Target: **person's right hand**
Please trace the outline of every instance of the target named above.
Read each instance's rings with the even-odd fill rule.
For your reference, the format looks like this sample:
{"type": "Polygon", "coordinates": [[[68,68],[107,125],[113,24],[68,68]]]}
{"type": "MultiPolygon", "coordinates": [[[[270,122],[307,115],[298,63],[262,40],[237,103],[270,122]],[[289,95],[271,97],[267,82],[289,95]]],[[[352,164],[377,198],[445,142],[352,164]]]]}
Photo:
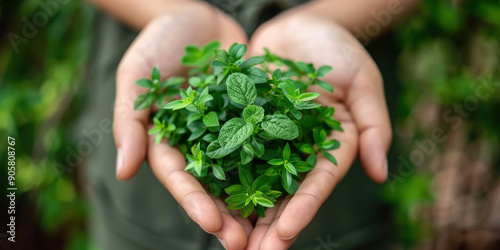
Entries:
{"type": "Polygon", "coordinates": [[[227,49],[233,42],[246,43],[246,37],[243,31],[232,19],[209,6],[197,1],[181,1],[171,7],[169,13],[159,17],[150,22],[142,31],[130,47],[122,59],[117,71],[116,85],[116,95],[113,127],[114,137],[117,149],[117,179],[126,180],[132,178],[139,169],[146,157],[153,171],[156,176],[188,214],[191,219],[201,226],[204,230],[217,236],[223,245],[229,249],[243,249],[246,245],[248,236],[252,230],[252,226],[250,222],[241,218],[237,212],[228,211],[224,202],[209,195],[196,178],[183,169],[186,165],[184,157],[177,149],[171,147],[164,141],[155,146],[153,137],[148,139],[149,119],[152,109],[138,110],[133,109],[135,98],[148,90],[133,83],[140,78],[149,78],[152,67],[158,67],[163,78],[184,74],[186,70],[180,63],[180,59],[187,44],[203,45],[212,40],[216,39],[221,41],[223,47],[227,49]]]}

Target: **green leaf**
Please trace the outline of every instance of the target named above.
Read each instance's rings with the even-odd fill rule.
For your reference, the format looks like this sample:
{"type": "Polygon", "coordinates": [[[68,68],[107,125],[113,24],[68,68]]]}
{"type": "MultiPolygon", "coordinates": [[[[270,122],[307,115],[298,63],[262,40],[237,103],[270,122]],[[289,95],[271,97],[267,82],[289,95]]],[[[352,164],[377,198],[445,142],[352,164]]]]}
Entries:
{"type": "Polygon", "coordinates": [[[283,165],[284,163],[285,162],[281,159],[276,158],[276,159],[269,160],[267,163],[271,165],[283,165]]]}
{"type": "Polygon", "coordinates": [[[233,185],[225,189],[225,192],[229,195],[246,194],[247,194],[247,190],[248,188],[242,185],[236,184],[237,185],[233,185]]]}
{"type": "MultiPolygon", "coordinates": [[[[286,192],[292,195],[295,195],[295,191],[296,192],[298,188],[298,184],[296,180],[292,178],[291,183],[291,185],[287,188],[284,190],[288,191],[286,192]]],[[[283,171],[287,173],[289,172],[285,171],[283,171]]]]}
{"type": "Polygon", "coordinates": [[[219,197],[222,191],[222,189],[220,185],[216,182],[211,182],[209,185],[210,192],[216,197],[219,197]]]}
{"type": "Polygon", "coordinates": [[[187,126],[190,131],[192,132],[189,138],[188,137],[188,141],[192,141],[198,138],[203,135],[203,134],[206,130],[206,128],[204,124],[198,121],[192,123],[187,126]]]}
{"type": "Polygon", "coordinates": [[[265,217],[265,214],[266,208],[262,206],[257,206],[256,208],[255,206],[255,210],[258,216],[261,217],[265,217]]]}
{"type": "Polygon", "coordinates": [[[155,139],[155,144],[159,144],[163,138],[164,134],[165,133],[161,133],[157,135],[155,139]]]}
{"type": "Polygon", "coordinates": [[[245,75],[241,73],[232,73],[228,78],[226,82],[227,84],[227,92],[232,101],[239,104],[246,106],[254,103],[256,99],[257,95],[255,84],[245,75]]]}
{"type": "Polygon", "coordinates": [[[212,111],[211,111],[203,117],[203,123],[208,127],[210,127],[219,126],[219,122],[218,117],[216,112],[212,111]]]}
{"type": "Polygon", "coordinates": [[[254,137],[251,143],[252,146],[254,150],[255,154],[257,157],[261,157],[264,153],[265,152],[265,148],[264,145],[260,139],[254,137]]]}
{"type": "Polygon", "coordinates": [[[317,103],[311,102],[307,101],[309,102],[303,102],[299,103],[296,105],[294,105],[295,108],[300,110],[313,109],[320,107],[321,107],[321,105],[317,103]]]}
{"type": "Polygon", "coordinates": [[[271,190],[265,195],[275,198],[276,199],[278,199],[282,194],[282,192],[281,191],[271,190]]]}
{"type": "Polygon", "coordinates": [[[213,173],[216,178],[220,180],[226,180],[226,176],[223,169],[219,166],[215,165],[212,166],[213,170],[213,173]]]}
{"type": "Polygon", "coordinates": [[[314,167],[314,166],[307,162],[301,161],[293,161],[291,162],[295,168],[297,172],[307,172],[313,169],[314,167]]]}
{"type": "Polygon", "coordinates": [[[267,83],[268,78],[269,78],[267,74],[264,70],[258,68],[252,67],[250,67],[243,70],[241,72],[248,76],[253,83],[258,84],[267,83]]]}
{"type": "Polygon", "coordinates": [[[313,166],[315,166],[317,161],[317,157],[316,154],[312,154],[308,156],[306,160],[306,162],[313,166]]]}
{"type": "Polygon", "coordinates": [[[263,173],[267,176],[273,176],[278,175],[278,173],[275,169],[271,167],[271,168],[266,169],[265,173],[263,173]]]}
{"type": "Polygon", "coordinates": [[[160,72],[158,68],[156,67],[154,67],[151,74],[151,78],[154,84],[155,81],[159,82],[160,80],[160,72]]]}
{"type": "Polygon", "coordinates": [[[239,175],[239,179],[242,185],[249,187],[252,185],[253,181],[253,176],[249,168],[245,166],[240,166],[238,167],[239,175]]]}
{"type": "Polygon", "coordinates": [[[280,80],[282,77],[282,73],[280,68],[277,69],[273,72],[272,77],[273,79],[280,80]]]}
{"type": "Polygon", "coordinates": [[[242,164],[246,164],[253,160],[254,155],[254,151],[250,143],[246,142],[245,142],[242,147],[242,150],[240,154],[242,164]]]}
{"type": "Polygon", "coordinates": [[[196,169],[199,164],[201,167],[202,163],[202,162],[197,160],[195,161],[193,161],[188,164],[185,168],[186,172],[188,170],[190,170],[194,168],[196,169]]]}
{"type": "Polygon", "coordinates": [[[219,159],[225,156],[230,154],[235,151],[238,147],[234,147],[232,148],[226,149],[221,146],[218,141],[213,141],[208,145],[206,153],[208,157],[212,158],[213,159],[219,159]]]}
{"type": "Polygon", "coordinates": [[[243,117],[246,122],[249,123],[255,124],[261,122],[264,117],[264,110],[262,107],[254,105],[248,105],[243,111],[243,117]]]}
{"type": "Polygon", "coordinates": [[[290,110],[290,111],[294,117],[298,120],[300,120],[302,117],[302,112],[300,110],[296,109],[294,109],[290,110]]]}
{"type": "Polygon", "coordinates": [[[201,96],[197,99],[196,104],[197,105],[208,102],[209,101],[213,100],[213,97],[211,95],[207,94],[201,96]]]}
{"type": "Polygon", "coordinates": [[[313,136],[315,143],[319,145],[319,144],[323,143],[326,139],[326,132],[323,130],[313,129],[313,136]]]}
{"type": "Polygon", "coordinates": [[[289,118],[287,116],[279,114],[274,115],[267,115],[262,123],[262,129],[271,135],[284,140],[292,140],[298,137],[299,133],[297,125],[289,118]]]}
{"type": "Polygon", "coordinates": [[[256,191],[263,186],[269,184],[269,177],[264,175],[262,175],[254,180],[252,184],[252,188],[255,192],[256,191]]]}
{"type": "Polygon", "coordinates": [[[226,207],[230,210],[239,210],[245,207],[245,203],[241,203],[239,204],[230,204],[226,207]]]}
{"type": "Polygon", "coordinates": [[[203,117],[202,114],[192,114],[192,113],[188,116],[187,120],[187,124],[185,125],[188,125],[193,122],[202,118],[203,117]]]}
{"type": "Polygon", "coordinates": [[[317,70],[317,74],[319,77],[323,77],[333,69],[331,66],[322,66],[317,70]]]}
{"type": "Polygon", "coordinates": [[[323,154],[327,159],[333,163],[333,164],[338,165],[337,162],[336,158],[334,156],[327,152],[323,152],[325,153],[323,154]]]}
{"type": "Polygon", "coordinates": [[[217,60],[213,60],[215,61],[212,61],[211,65],[212,67],[216,67],[225,68],[229,66],[225,63],[217,60]]]}
{"type": "Polygon", "coordinates": [[[256,197],[254,198],[257,203],[262,206],[267,207],[274,207],[274,203],[269,200],[265,198],[261,197],[256,197]]]}
{"type": "Polygon", "coordinates": [[[220,46],[221,45],[220,41],[215,40],[215,41],[210,42],[205,45],[203,49],[204,54],[213,54],[214,50],[217,50],[220,46]]]}
{"type": "Polygon", "coordinates": [[[180,95],[182,100],[180,101],[189,99],[189,95],[188,95],[186,90],[184,89],[180,89],[180,95]]]}
{"type": "Polygon", "coordinates": [[[331,128],[335,130],[342,131],[343,131],[342,127],[340,126],[340,122],[331,117],[327,118],[325,118],[325,123],[331,128]]]}
{"type": "Polygon", "coordinates": [[[295,167],[291,162],[287,162],[285,165],[285,169],[289,172],[294,175],[297,175],[297,171],[295,167]]]}
{"type": "Polygon", "coordinates": [[[227,71],[225,71],[221,72],[221,73],[217,75],[216,81],[216,85],[218,85],[222,83],[225,78],[227,74],[227,71]]]}
{"type": "Polygon", "coordinates": [[[219,49],[221,50],[217,50],[215,53],[216,58],[220,61],[226,63],[228,62],[228,53],[223,49],[219,49]]]}
{"type": "Polygon", "coordinates": [[[320,94],[312,92],[307,92],[309,93],[304,93],[299,96],[298,99],[302,101],[310,101],[320,96],[320,94]]]}
{"type": "Polygon", "coordinates": [[[282,89],[289,99],[289,100],[293,100],[294,94],[296,89],[292,81],[288,81],[288,80],[280,84],[280,85],[282,89]]]}
{"type": "Polygon", "coordinates": [[[237,195],[232,195],[225,199],[225,202],[229,204],[240,204],[245,202],[248,197],[247,194],[235,194],[237,195]]]}
{"type": "Polygon", "coordinates": [[[246,69],[246,68],[260,64],[266,60],[267,59],[263,56],[258,56],[254,57],[251,57],[246,60],[241,64],[239,66],[240,69],[246,69]]]}
{"type": "Polygon", "coordinates": [[[193,161],[186,166],[185,171],[190,170],[194,168],[195,172],[198,176],[202,176],[201,175],[203,164],[201,161],[193,161]]]}
{"type": "Polygon", "coordinates": [[[295,64],[298,68],[306,73],[314,73],[314,72],[309,65],[303,62],[299,62],[301,61],[295,63],[295,64]]]}
{"type": "Polygon", "coordinates": [[[330,84],[326,82],[317,80],[316,83],[318,86],[328,91],[329,92],[333,93],[334,91],[333,86],[330,84]]]}
{"type": "Polygon", "coordinates": [[[150,107],[155,101],[155,97],[153,93],[147,92],[149,93],[142,94],[137,97],[134,103],[134,109],[137,110],[145,109],[150,107]]]}
{"type": "Polygon", "coordinates": [[[254,204],[252,203],[250,203],[244,207],[240,210],[240,215],[241,213],[242,218],[246,218],[252,214],[254,208],[254,204]]]}
{"type": "Polygon", "coordinates": [[[246,139],[252,135],[253,131],[253,126],[247,123],[241,118],[233,118],[225,123],[222,127],[219,134],[219,142],[223,147],[227,149],[236,147],[242,144],[246,139]]]}
{"type": "Polygon", "coordinates": [[[136,81],[135,84],[142,87],[149,88],[153,88],[153,82],[151,80],[147,79],[140,79],[136,81]]]}
{"type": "Polygon", "coordinates": [[[336,140],[328,140],[330,141],[326,141],[321,144],[321,148],[325,150],[332,150],[336,149],[340,147],[340,142],[336,140]]]}
{"type": "Polygon", "coordinates": [[[292,184],[292,178],[293,180],[291,173],[288,171],[282,171],[282,183],[285,190],[291,189],[290,188],[292,184]]]}
{"type": "Polygon", "coordinates": [[[163,129],[163,127],[160,127],[156,126],[154,127],[148,131],[148,134],[151,135],[160,133],[163,129]]]}
{"type": "Polygon", "coordinates": [[[171,77],[165,81],[161,83],[161,87],[169,87],[173,86],[180,85],[185,81],[185,78],[176,76],[172,76],[174,77],[171,77]]]}
{"type": "MultiPolygon", "coordinates": [[[[213,133],[208,133],[210,134],[206,134],[202,139],[206,141],[211,143],[217,141],[218,137],[217,135],[213,133]]],[[[220,143],[219,146],[220,148],[220,143]]],[[[213,158],[212,156],[211,158],[213,158]]]]}
{"type": "Polygon", "coordinates": [[[245,54],[247,50],[247,46],[244,44],[237,44],[229,50],[229,54],[231,54],[235,59],[239,59],[243,57],[245,54]]]}
{"type": "Polygon", "coordinates": [[[181,100],[174,100],[174,101],[167,103],[164,107],[163,105],[163,109],[169,109],[176,110],[184,108],[191,104],[192,103],[185,102],[181,100]]]}
{"type": "Polygon", "coordinates": [[[302,152],[307,154],[311,154],[314,153],[314,149],[312,145],[308,143],[305,143],[301,145],[299,149],[302,152]]]}
{"type": "Polygon", "coordinates": [[[288,161],[290,158],[290,147],[288,142],[283,150],[283,159],[284,161],[288,161]]]}

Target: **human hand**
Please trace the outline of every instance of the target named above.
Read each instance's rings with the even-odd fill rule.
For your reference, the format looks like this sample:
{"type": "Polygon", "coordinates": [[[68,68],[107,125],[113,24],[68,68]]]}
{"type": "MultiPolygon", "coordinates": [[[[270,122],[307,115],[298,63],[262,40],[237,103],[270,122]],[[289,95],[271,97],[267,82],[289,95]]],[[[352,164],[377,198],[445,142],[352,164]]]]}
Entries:
{"type": "Polygon", "coordinates": [[[340,148],[331,152],[336,158],[339,164],[335,166],[323,157],[319,157],[316,167],[308,173],[293,197],[287,197],[278,205],[267,210],[265,218],[259,218],[249,239],[247,249],[286,249],[292,245],[301,231],[309,224],[321,206],[349,169],[358,152],[365,171],[371,179],[377,182],[385,181],[387,174],[387,164],[386,155],[392,136],[391,128],[384,96],[382,79],[377,67],[369,55],[354,37],[345,29],[332,21],[309,15],[293,14],[284,14],[260,27],[250,41],[250,47],[255,54],[261,54],[264,47],[282,57],[301,61],[314,63],[316,67],[323,65],[333,66],[333,70],[323,80],[333,84],[336,93],[327,93],[316,86],[310,88],[313,92],[321,92],[321,97],[315,100],[324,105],[334,106],[336,110],[334,117],[341,122],[344,132],[334,132],[330,138],[338,140],[341,144],[340,148]]]}
{"type": "Polygon", "coordinates": [[[183,155],[177,150],[171,147],[164,141],[158,145],[154,145],[154,138],[146,135],[150,125],[149,116],[153,112],[152,108],[137,111],[133,110],[135,98],[147,90],[134,84],[137,79],[148,78],[153,67],[158,67],[164,78],[176,75],[184,75],[186,70],[180,62],[184,47],[188,44],[202,45],[214,39],[220,40],[223,47],[227,48],[234,42],[246,43],[246,38],[244,32],[233,20],[205,4],[195,1],[187,1],[176,5],[172,8],[172,12],[156,18],[145,27],[125,54],[119,66],[117,73],[117,85],[113,129],[116,146],[118,150],[117,161],[117,179],[126,180],[132,178],[138,170],[146,157],[155,175],[184,209],[193,221],[200,225],[204,230],[217,236],[228,249],[240,249],[246,247],[247,237],[252,229],[251,223],[247,220],[242,219],[236,212],[229,212],[224,202],[209,195],[195,177],[183,170],[186,165],[183,155]]]}

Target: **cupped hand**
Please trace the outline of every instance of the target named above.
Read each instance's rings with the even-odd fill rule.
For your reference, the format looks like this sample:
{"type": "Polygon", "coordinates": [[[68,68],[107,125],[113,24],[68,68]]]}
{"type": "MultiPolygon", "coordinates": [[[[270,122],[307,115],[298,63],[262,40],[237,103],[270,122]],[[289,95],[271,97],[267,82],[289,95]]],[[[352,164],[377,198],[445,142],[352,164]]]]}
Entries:
{"type": "Polygon", "coordinates": [[[234,42],[246,43],[246,37],[243,31],[233,20],[209,6],[197,1],[182,1],[183,3],[173,6],[169,13],[159,17],[150,22],[142,31],[130,47],[122,59],[117,72],[117,86],[114,115],[113,129],[116,146],[118,151],[117,160],[117,179],[126,180],[132,178],[139,169],[143,161],[147,159],[155,175],[184,209],[190,217],[206,231],[215,235],[229,249],[241,249],[246,246],[247,238],[252,229],[252,224],[235,213],[229,212],[222,200],[216,199],[209,195],[196,178],[184,170],[186,164],[183,156],[178,150],[171,147],[164,141],[158,145],[154,145],[154,138],[148,138],[149,120],[150,115],[153,111],[149,109],[137,111],[133,109],[135,98],[148,90],[133,84],[139,78],[149,78],[152,67],[158,67],[163,78],[185,74],[186,70],[180,63],[180,59],[187,44],[203,45],[212,40],[216,39],[221,41],[223,47],[227,48],[234,42]]]}
{"type": "Polygon", "coordinates": [[[387,175],[387,163],[386,154],[392,138],[392,133],[383,90],[383,83],[379,70],[369,55],[354,37],[345,29],[332,21],[309,15],[291,14],[284,14],[266,23],[257,30],[250,43],[251,50],[256,54],[262,54],[263,47],[280,56],[308,63],[312,62],[315,66],[329,65],[334,68],[323,80],[334,85],[335,92],[331,94],[314,86],[309,89],[322,95],[316,100],[321,104],[335,107],[334,117],[341,122],[344,132],[334,132],[330,137],[339,141],[341,145],[339,149],[330,152],[337,158],[338,166],[334,165],[323,157],[319,157],[316,167],[307,174],[294,196],[285,198],[280,204],[266,211],[266,217],[258,219],[248,243],[248,249],[286,249],[291,246],[299,234],[311,221],[320,207],[347,172],[358,153],[365,171],[370,178],[376,182],[384,182],[387,175]]]}

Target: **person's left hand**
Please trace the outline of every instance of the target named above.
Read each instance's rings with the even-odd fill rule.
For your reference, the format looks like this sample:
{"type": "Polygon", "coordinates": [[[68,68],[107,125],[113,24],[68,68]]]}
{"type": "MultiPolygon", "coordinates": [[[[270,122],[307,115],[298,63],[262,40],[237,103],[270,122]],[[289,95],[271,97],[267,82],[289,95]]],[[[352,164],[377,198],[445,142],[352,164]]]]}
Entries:
{"type": "Polygon", "coordinates": [[[324,105],[336,107],[334,117],[341,122],[344,132],[334,132],[331,137],[341,142],[341,148],[330,152],[337,158],[338,166],[334,165],[323,157],[319,157],[316,167],[308,173],[294,196],[286,198],[274,207],[267,210],[264,218],[258,219],[248,242],[247,249],[286,249],[292,245],[301,231],[309,224],[321,206],[349,169],[359,150],[361,162],[368,176],[376,182],[384,182],[387,175],[387,163],[386,154],[391,142],[392,132],[384,96],[382,79],[379,70],[369,55],[359,43],[347,30],[331,21],[307,15],[289,15],[285,14],[261,26],[256,32],[250,43],[250,47],[255,54],[262,54],[263,48],[267,48],[274,53],[285,58],[302,61],[307,63],[312,62],[316,66],[329,65],[334,68],[323,80],[333,84],[335,91],[334,95],[314,86],[311,90],[322,94],[316,101],[324,105]]]}

